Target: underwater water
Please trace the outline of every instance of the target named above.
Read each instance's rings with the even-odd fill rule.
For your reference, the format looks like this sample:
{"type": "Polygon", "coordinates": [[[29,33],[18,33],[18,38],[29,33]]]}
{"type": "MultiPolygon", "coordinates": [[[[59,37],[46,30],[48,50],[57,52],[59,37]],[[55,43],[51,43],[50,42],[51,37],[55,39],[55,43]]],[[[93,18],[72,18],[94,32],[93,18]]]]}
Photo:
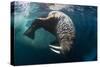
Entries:
{"type": "Polygon", "coordinates": [[[53,9],[48,8],[48,5],[44,3],[24,2],[14,2],[12,3],[11,4],[11,22],[12,26],[14,23],[14,28],[15,32],[14,37],[15,37],[14,42],[14,53],[15,65],[38,64],[56,63],[67,62],[73,62],[88,61],[92,61],[97,60],[97,7],[95,6],[88,6],[70,5],[65,5],[59,9],[59,7],[55,8],[58,10],[63,12],[69,16],[72,20],[74,24],[75,28],[75,32],[76,34],[74,43],[72,48],[68,56],[64,57],[62,55],[56,54],[52,51],[50,50],[48,45],[52,42],[55,38],[52,34],[46,31],[42,28],[37,30],[35,33],[35,39],[33,40],[24,35],[24,32],[28,29],[31,24],[33,20],[41,16],[47,16],[50,11],[55,10],[55,9],[51,8],[53,9]]]}

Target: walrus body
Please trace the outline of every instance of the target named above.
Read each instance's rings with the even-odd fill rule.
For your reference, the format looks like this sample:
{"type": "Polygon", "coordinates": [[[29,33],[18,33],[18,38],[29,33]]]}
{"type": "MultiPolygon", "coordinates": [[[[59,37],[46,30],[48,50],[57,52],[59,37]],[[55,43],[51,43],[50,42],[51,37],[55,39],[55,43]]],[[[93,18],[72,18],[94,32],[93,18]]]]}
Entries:
{"type": "Polygon", "coordinates": [[[62,12],[58,11],[51,11],[46,18],[40,18],[36,19],[28,29],[29,30],[25,31],[25,35],[26,35],[32,39],[34,39],[34,33],[37,29],[42,28],[43,28],[52,34],[56,37],[56,40],[51,43],[50,42],[50,46],[49,44],[51,50],[59,54],[64,54],[70,51],[73,41],[73,40],[75,36],[75,29],[72,21],[69,16],[68,16],[62,12]]]}

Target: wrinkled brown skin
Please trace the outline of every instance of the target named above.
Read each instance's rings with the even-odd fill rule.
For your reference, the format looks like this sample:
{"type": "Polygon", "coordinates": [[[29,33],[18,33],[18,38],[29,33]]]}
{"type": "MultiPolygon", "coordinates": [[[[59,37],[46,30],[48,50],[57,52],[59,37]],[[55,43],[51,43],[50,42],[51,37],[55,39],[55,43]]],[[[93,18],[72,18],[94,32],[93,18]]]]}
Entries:
{"type": "Polygon", "coordinates": [[[37,29],[42,28],[43,28],[48,31],[55,36],[56,36],[56,32],[55,28],[57,23],[57,20],[54,18],[52,18],[48,20],[35,19],[35,22],[34,20],[30,27],[26,30],[24,34],[29,37],[29,38],[34,39],[35,34],[34,36],[34,34],[37,29]]]}
{"type": "Polygon", "coordinates": [[[53,17],[48,18],[50,19],[43,20],[39,19],[35,19],[35,21],[33,21],[33,22],[29,28],[28,27],[28,31],[27,29],[24,34],[29,37],[29,38],[34,39],[35,33],[36,30],[40,28],[43,28],[52,34],[56,37],[56,40],[50,44],[57,45],[58,45],[62,47],[61,51],[61,55],[62,53],[63,55],[69,52],[71,48],[71,44],[73,43],[73,40],[75,36],[74,37],[75,34],[73,30],[74,29],[71,29],[69,25],[69,30],[70,28],[71,30],[69,31],[68,29],[68,32],[63,33],[65,34],[63,38],[60,38],[60,37],[57,32],[56,27],[59,20],[60,19],[53,17]]]}

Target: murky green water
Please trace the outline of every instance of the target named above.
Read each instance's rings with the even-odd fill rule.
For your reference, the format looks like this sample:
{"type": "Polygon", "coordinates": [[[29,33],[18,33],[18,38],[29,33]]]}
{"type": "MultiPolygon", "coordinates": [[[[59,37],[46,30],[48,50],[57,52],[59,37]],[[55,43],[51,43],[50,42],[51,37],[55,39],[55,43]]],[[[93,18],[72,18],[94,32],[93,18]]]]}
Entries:
{"type": "Polygon", "coordinates": [[[47,15],[51,10],[48,8],[47,8],[46,4],[38,3],[28,3],[30,4],[25,3],[22,5],[24,3],[20,2],[16,2],[15,6],[15,10],[14,12],[12,7],[12,18],[14,17],[14,21],[12,20],[12,24],[14,24],[15,36],[15,43],[14,47],[15,55],[15,63],[16,65],[33,64],[51,63],[62,62],[70,62],[87,61],[92,61],[97,59],[97,7],[93,6],[86,6],[70,5],[66,5],[59,11],[61,11],[70,16],[73,21],[73,22],[75,26],[76,32],[76,36],[75,41],[73,45],[73,47],[71,51],[68,56],[64,57],[61,55],[56,54],[49,49],[49,43],[53,41],[55,38],[52,34],[48,32],[43,29],[42,28],[37,30],[35,33],[35,39],[33,40],[27,37],[23,34],[28,28],[31,25],[32,21],[40,16],[47,16],[47,15]]]}

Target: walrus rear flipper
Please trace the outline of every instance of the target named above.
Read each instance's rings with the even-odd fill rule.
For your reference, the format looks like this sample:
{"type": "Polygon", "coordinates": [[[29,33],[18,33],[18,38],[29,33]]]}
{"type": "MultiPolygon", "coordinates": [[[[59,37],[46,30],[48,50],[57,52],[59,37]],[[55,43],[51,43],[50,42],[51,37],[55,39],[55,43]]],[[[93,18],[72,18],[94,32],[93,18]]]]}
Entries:
{"type": "Polygon", "coordinates": [[[34,39],[34,33],[31,26],[30,28],[29,26],[28,30],[25,31],[24,35],[25,35],[30,38],[33,39],[34,39]]]}

